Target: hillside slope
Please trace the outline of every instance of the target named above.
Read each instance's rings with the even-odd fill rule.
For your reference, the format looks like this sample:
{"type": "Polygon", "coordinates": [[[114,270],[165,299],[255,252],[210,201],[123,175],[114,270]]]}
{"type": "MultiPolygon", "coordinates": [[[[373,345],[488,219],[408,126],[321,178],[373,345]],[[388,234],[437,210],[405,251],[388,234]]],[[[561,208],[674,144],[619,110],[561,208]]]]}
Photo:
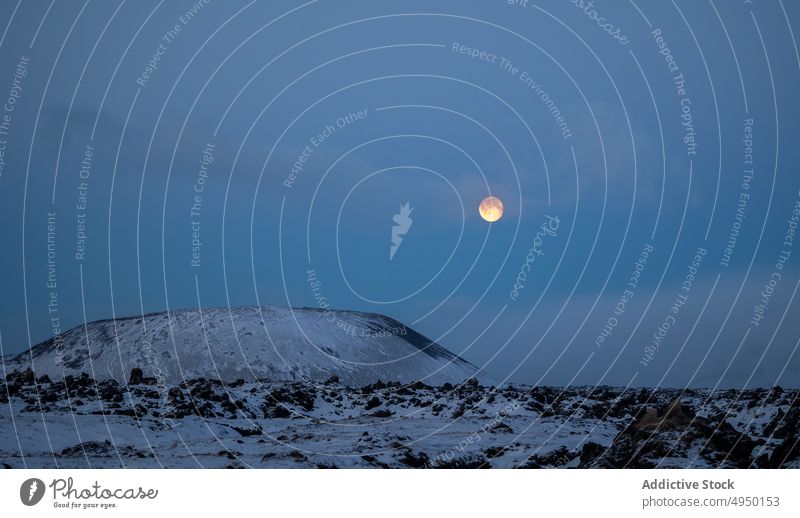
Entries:
{"type": "Polygon", "coordinates": [[[254,307],[184,310],[94,322],[65,332],[61,346],[53,337],[4,363],[7,371],[31,367],[37,375],[47,374],[52,380],[85,372],[98,379],[126,381],[133,368],[141,368],[145,377],[156,377],[160,383],[169,385],[197,377],[226,380],[244,379],[285,380],[309,379],[323,380],[336,375],[344,385],[359,386],[380,380],[407,383],[418,381],[436,385],[448,382],[459,382],[472,377],[484,378],[473,365],[399,322],[383,315],[344,311],[329,311],[263,306],[254,307]]]}

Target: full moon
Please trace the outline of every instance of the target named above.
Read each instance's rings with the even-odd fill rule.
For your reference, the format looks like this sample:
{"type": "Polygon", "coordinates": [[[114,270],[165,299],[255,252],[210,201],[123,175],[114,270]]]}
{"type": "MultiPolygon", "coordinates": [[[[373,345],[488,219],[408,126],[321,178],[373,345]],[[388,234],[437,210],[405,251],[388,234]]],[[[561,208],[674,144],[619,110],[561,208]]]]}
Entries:
{"type": "Polygon", "coordinates": [[[502,217],[504,209],[502,201],[498,198],[493,196],[489,196],[482,200],[479,207],[480,214],[483,219],[489,222],[494,222],[498,220],[502,217]]]}

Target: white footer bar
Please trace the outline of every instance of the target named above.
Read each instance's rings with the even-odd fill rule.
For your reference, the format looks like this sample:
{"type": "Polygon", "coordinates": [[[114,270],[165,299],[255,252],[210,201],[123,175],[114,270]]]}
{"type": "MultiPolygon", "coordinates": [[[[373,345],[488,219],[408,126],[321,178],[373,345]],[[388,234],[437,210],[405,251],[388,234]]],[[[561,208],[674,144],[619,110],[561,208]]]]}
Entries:
{"type": "Polygon", "coordinates": [[[627,470],[485,470],[479,471],[347,470],[86,470],[0,470],[0,508],[3,516],[138,516],[181,516],[176,513],[189,513],[193,516],[253,516],[257,516],[407,517],[412,513],[423,516],[583,516],[582,512],[592,516],[756,516],[761,517],[800,516],[800,470],[627,470]]]}

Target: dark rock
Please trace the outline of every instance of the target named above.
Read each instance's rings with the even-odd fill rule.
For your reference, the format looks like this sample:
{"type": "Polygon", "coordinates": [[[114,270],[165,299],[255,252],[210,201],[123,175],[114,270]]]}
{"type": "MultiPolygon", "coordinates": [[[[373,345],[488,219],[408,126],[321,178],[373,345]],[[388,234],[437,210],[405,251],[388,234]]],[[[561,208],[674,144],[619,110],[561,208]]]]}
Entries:
{"type": "Polygon", "coordinates": [[[491,433],[513,433],[513,429],[508,425],[504,423],[500,422],[499,422],[493,426],[490,430],[491,433]]]}
{"type": "Polygon", "coordinates": [[[763,430],[763,434],[772,437],[781,438],[786,436],[784,435],[779,435],[783,431],[778,429],[780,429],[784,423],[785,417],[784,411],[779,407],[776,414],[772,420],[765,426],[763,430]]]}
{"type": "Polygon", "coordinates": [[[241,435],[245,437],[254,436],[258,436],[263,434],[263,430],[259,427],[253,428],[242,428],[235,426],[231,426],[231,428],[238,432],[241,435]]]}
{"type": "Polygon", "coordinates": [[[217,383],[212,383],[211,380],[192,380],[191,387],[189,391],[189,394],[192,399],[196,399],[215,402],[222,402],[230,398],[226,392],[217,391],[218,385],[217,383]]]}
{"type": "Polygon", "coordinates": [[[314,408],[316,397],[316,389],[312,386],[307,386],[299,384],[293,384],[290,386],[285,386],[276,388],[269,391],[265,397],[264,406],[268,408],[283,404],[293,404],[301,407],[305,410],[310,412],[314,408]]]}
{"type": "MultiPolygon", "coordinates": [[[[734,463],[739,467],[747,468],[751,463],[751,455],[756,443],[744,432],[740,432],[735,429],[726,421],[722,421],[716,427],[708,440],[706,450],[710,448],[723,455],[723,459],[726,459],[734,463]]],[[[719,454],[713,457],[718,458],[719,454]]]]}
{"type": "Polygon", "coordinates": [[[544,412],[544,408],[542,404],[535,400],[531,400],[533,401],[528,401],[524,406],[525,409],[531,411],[539,413],[543,413],[544,412]]]}
{"type": "Polygon", "coordinates": [[[102,441],[94,441],[82,442],[77,445],[63,449],[60,453],[61,456],[66,457],[83,457],[84,455],[97,456],[102,455],[104,456],[109,454],[114,450],[114,446],[107,440],[102,441]]]}
{"type": "Polygon", "coordinates": [[[428,455],[422,452],[415,454],[410,450],[406,450],[398,459],[401,463],[409,467],[416,468],[423,468],[429,466],[429,460],[428,455]]]}
{"type": "Polygon", "coordinates": [[[766,469],[767,468],[771,468],[772,466],[769,455],[765,453],[755,459],[753,463],[756,468],[766,469]]]}
{"type": "Polygon", "coordinates": [[[552,468],[559,468],[564,466],[580,455],[577,451],[572,451],[561,445],[561,447],[546,454],[542,455],[534,455],[524,464],[520,467],[529,469],[552,468]]]}
{"type": "Polygon", "coordinates": [[[124,394],[115,380],[111,379],[109,380],[105,380],[98,384],[98,391],[101,398],[105,401],[117,403],[122,402],[124,398],[124,394]]]}
{"type": "Polygon", "coordinates": [[[395,413],[386,409],[382,409],[377,411],[370,414],[369,415],[373,417],[383,418],[387,418],[392,416],[395,413]]]}
{"type": "Polygon", "coordinates": [[[131,370],[129,381],[129,385],[137,385],[142,383],[143,379],[143,372],[141,368],[135,367],[131,370]]]}
{"type": "Polygon", "coordinates": [[[489,447],[485,449],[484,448],[483,452],[488,459],[499,457],[504,455],[507,450],[506,447],[489,447]]]}
{"type": "Polygon", "coordinates": [[[776,468],[782,468],[787,463],[800,458],[800,437],[789,435],[774,449],[770,458],[771,467],[776,468]]]}
{"type": "Polygon", "coordinates": [[[264,413],[265,418],[288,418],[292,416],[292,412],[282,405],[276,405],[278,406],[269,407],[265,408],[264,413]]]}
{"type": "Polygon", "coordinates": [[[451,416],[451,418],[456,419],[462,417],[467,409],[466,405],[462,403],[456,409],[451,416]]]}
{"type": "Polygon", "coordinates": [[[222,409],[230,414],[236,414],[239,409],[239,408],[236,404],[236,403],[228,399],[228,400],[223,401],[220,405],[222,409]]]}
{"type": "Polygon", "coordinates": [[[378,397],[374,396],[370,399],[369,399],[365,405],[365,410],[370,410],[379,406],[383,403],[381,401],[378,397]]]}
{"type": "Polygon", "coordinates": [[[289,457],[293,458],[296,462],[300,462],[306,460],[306,456],[299,451],[297,450],[293,450],[289,453],[289,457]]]}
{"type": "Polygon", "coordinates": [[[800,435],[800,408],[794,406],[789,408],[785,415],[781,419],[777,421],[775,429],[774,437],[779,438],[786,438],[790,436],[795,436],[800,435]]]}
{"type": "Polygon", "coordinates": [[[34,372],[29,368],[24,371],[13,371],[6,376],[5,382],[6,388],[3,392],[7,392],[6,396],[14,396],[18,395],[23,387],[31,385],[35,382],[34,372]]]}
{"type": "Polygon", "coordinates": [[[216,454],[219,456],[223,456],[228,458],[229,459],[233,460],[237,459],[238,455],[238,453],[234,451],[230,450],[221,450],[216,454]]]}
{"type": "Polygon", "coordinates": [[[595,442],[588,442],[584,444],[580,454],[580,468],[586,468],[595,467],[594,465],[600,456],[605,452],[607,448],[595,442]]]}
{"type": "Polygon", "coordinates": [[[377,390],[382,390],[387,388],[387,385],[380,380],[379,380],[372,384],[363,386],[361,389],[362,394],[367,395],[374,393],[377,390]]]}
{"type": "Polygon", "coordinates": [[[95,380],[86,373],[82,372],[78,377],[68,375],[64,377],[63,381],[65,388],[69,391],[84,392],[89,388],[95,386],[95,380]]]}
{"type": "Polygon", "coordinates": [[[53,389],[40,392],[39,398],[40,402],[45,403],[49,403],[59,401],[64,399],[64,395],[61,391],[54,387],[53,389]]]}
{"type": "Polygon", "coordinates": [[[7,375],[6,379],[7,383],[13,383],[19,385],[28,385],[33,384],[35,380],[35,376],[33,371],[30,367],[23,371],[13,371],[7,375]]]}

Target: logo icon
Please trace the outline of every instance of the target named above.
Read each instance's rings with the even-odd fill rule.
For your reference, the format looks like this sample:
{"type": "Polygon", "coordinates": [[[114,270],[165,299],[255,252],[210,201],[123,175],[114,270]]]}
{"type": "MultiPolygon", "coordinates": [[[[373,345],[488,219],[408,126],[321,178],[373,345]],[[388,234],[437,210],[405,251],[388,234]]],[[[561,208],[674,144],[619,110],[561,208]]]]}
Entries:
{"type": "Polygon", "coordinates": [[[20,488],[20,498],[23,504],[27,506],[33,506],[39,503],[44,495],[45,491],[45,485],[43,481],[37,478],[32,478],[23,482],[20,488]]]}
{"type": "Polygon", "coordinates": [[[402,242],[402,236],[405,236],[409,230],[413,222],[410,215],[413,210],[408,201],[403,205],[401,205],[399,213],[393,216],[393,220],[396,224],[392,227],[391,244],[389,258],[392,260],[399,247],[402,242]]]}

